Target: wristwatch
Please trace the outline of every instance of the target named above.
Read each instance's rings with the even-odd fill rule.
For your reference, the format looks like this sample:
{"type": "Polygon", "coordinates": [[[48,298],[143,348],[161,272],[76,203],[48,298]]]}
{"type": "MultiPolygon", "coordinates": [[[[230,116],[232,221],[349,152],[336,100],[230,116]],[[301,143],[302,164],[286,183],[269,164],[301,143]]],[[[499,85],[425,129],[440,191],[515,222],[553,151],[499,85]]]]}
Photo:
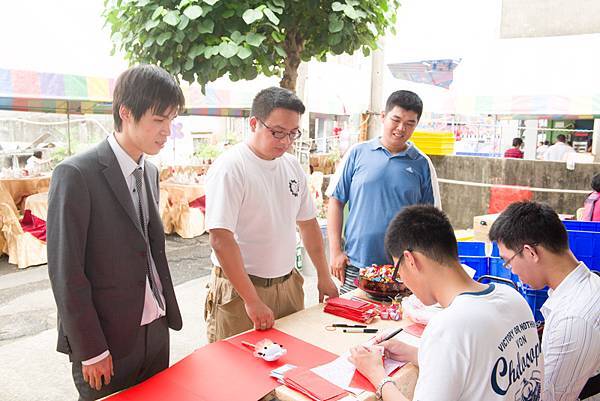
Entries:
{"type": "Polygon", "coordinates": [[[391,377],[385,377],[385,378],[381,380],[381,381],[377,387],[376,392],[375,394],[378,401],[382,401],[383,400],[382,391],[384,386],[388,383],[393,383],[395,386],[394,381],[391,377]]]}

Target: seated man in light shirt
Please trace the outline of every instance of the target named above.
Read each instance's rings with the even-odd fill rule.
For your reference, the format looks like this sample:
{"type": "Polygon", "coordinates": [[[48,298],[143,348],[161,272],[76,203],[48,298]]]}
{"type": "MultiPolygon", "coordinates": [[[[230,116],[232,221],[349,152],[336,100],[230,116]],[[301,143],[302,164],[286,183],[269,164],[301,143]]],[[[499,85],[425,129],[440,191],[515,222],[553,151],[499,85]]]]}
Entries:
{"type": "Polygon", "coordinates": [[[41,151],[35,151],[32,156],[28,158],[26,164],[26,168],[30,175],[36,175],[40,173],[43,169],[43,165],[49,162],[49,160],[45,160],[41,157],[43,155],[41,151]]]}
{"type": "MultiPolygon", "coordinates": [[[[418,349],[395,339],[383,341],[384,336],[376,337],[376,342],[385,349],[385,355],[395,360],[411,362],[419,366],[419,374],[414,393],[413,401],[508,401],[539,400],[543,373],[541,350],[533,315],[525,300],[515,289],[503,284],[482,284],[471,279],[462,267],[458,258],[457,244],[453,229],[446,215],[434,206],[408,206],[392,220],[386,232],[385,245],[399,270],[402,280],[425,305],[439,304],[444,308],[431,319],[424,331],[418,349]]],[[[356,367],[376,388],[378,398],[387,401],[407,401],[405,397],[385,373],[380,351],[359,346],[352,349],[350,360],[356,367]]]]}
{"type": "Polygon", "coordinates": [[[489,234],[490,240],[498,242],[501,257],[511,265],[513,273],[517,274],[522,282],[536,289],[549,288],[549,298],[540,309],[545,319],[545,326],[542,339],[545,375],[542,400],[571,401],[577,400],[587,381],[600,373],[600,277],[589,270],[585,264],[577,260],[569,248],[568,236],[565,228],[558,216],[549,206],[534,202],[518,202],[511,205],[502,213],[494,223],[489,234]]]}

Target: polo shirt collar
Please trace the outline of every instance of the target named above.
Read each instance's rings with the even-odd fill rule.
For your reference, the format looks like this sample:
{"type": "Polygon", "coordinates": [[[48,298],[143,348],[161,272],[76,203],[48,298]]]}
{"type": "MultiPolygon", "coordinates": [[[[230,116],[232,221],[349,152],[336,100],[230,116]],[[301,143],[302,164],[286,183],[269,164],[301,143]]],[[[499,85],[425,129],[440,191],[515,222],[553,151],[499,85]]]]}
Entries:
{"type": "Polygon", "coordinates": [[[382,145],[380,137],[373,139],[369,141],[369,148],[374,151],[380,149],[382,150],[391,157],[399,157],[406,156],[412,159],[417,159],[419,155],[418,151],[415,147],[412,142],[408,141],[407,142],[408,147],[405,151],[397,153],[398,154],[393,155],[382,145]]]}

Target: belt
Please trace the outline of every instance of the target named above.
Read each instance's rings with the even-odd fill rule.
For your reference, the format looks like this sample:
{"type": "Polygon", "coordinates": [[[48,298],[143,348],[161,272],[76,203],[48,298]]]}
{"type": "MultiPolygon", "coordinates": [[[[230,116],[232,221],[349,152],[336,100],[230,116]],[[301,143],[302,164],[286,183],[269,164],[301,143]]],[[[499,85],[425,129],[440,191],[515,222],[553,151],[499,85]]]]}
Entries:
{"type": "MultiPolygon", "coordinates": [[[[265,278],[252,275],[249,274],[248,276],[253,284],[260,287],[270,287],[274,285],[279,284],[284,282],[291,277],[293,273],[293,269],[289,273],[283,276],[271,278],[265,278]]],[[[224,273],[221,267],[217,266],[214,266],[216,276],[218,277],[227,278],[224,273]]]]}

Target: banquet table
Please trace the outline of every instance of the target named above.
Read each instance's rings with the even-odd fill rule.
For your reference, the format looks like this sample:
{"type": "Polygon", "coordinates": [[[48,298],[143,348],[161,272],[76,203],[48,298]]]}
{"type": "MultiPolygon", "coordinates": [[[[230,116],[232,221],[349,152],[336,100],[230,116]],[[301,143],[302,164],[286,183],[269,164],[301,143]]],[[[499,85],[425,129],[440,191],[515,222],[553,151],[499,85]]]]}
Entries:
{"type": "Polygon", "coordinates": [[[0,178],[0,182],[5,189],[9,192],[17,206],[20,204],[25,197],[42,192],[47,192],[50,184],[51,176],[50,174],[33,177],[9,178],[0,178]]]}
{"type": "Polygon", "coordinates": [[[25,210],[30,209],[33,215],[44,220],[47,220],[48,202],[48,192],[42,192],[27,197],[25,200],[23,209],[25,210]]]}
{"type": "Polygon", "coordinates": [[[177,203],[179,200],[184,199],[189,203],[197,199],[205,194],[204,184],[183,184],[175,183],[167,181],[162,181],[164,182],[160,182],[160,188],[167,191],[170,204],[177,203]]]}

